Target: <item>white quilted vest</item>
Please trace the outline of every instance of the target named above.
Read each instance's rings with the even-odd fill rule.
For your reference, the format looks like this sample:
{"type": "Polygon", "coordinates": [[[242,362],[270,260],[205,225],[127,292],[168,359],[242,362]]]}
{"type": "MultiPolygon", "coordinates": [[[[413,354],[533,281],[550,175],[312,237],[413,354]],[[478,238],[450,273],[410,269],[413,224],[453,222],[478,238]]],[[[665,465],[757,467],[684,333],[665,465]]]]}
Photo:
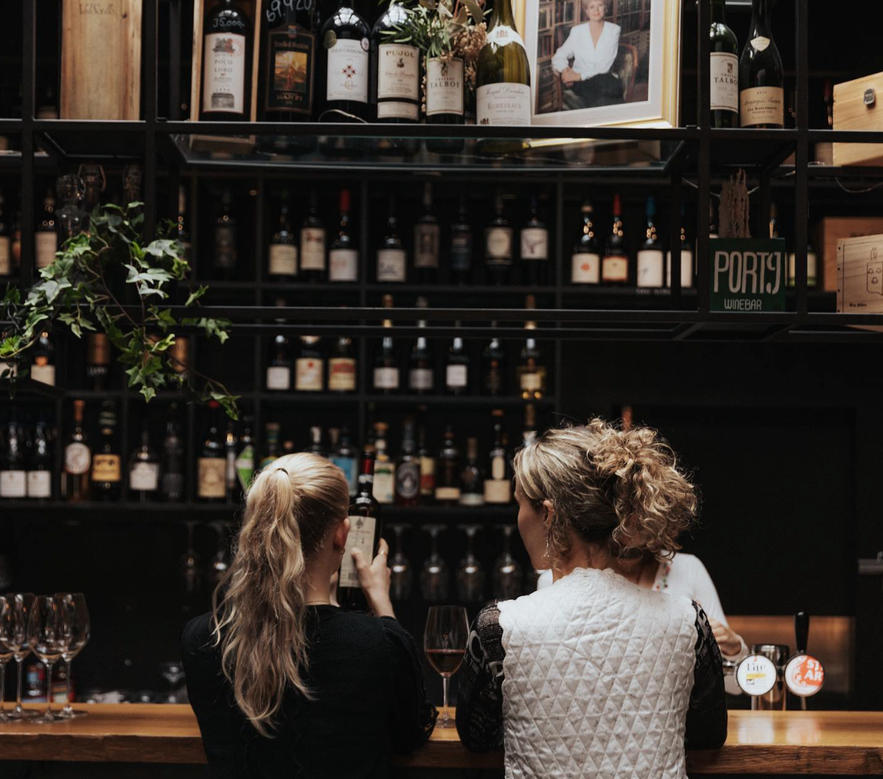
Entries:
{"type": "Polygon", "coordinates": [[[524,597],[499,604],[505,654],[504,665],[505,779],[608,777],[612,779],[685,779],[684,733],[695,662],[695,611],[688,599],[642,589],[609,570],[578,569],[553,585],[524,597]]]}

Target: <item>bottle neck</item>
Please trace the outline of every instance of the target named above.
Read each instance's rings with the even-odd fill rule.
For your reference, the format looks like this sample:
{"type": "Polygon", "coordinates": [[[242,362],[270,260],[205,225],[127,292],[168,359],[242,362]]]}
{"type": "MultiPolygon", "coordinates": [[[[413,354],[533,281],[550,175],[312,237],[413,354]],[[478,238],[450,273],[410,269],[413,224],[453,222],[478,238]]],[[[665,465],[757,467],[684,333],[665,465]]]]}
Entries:
{"type": "Polygon", "coordinates": [[[499,25],[507,26],[516,29],[514,17],[510,0],[500,0],[494,6],[492,21],[490,28],[491,31],[499,25]]]}
{"type": "Polygon", "coordinates": [[[752,7],[751,33],[749,38],[753,38],[759,35],[763,35],[769,38],[770,32],[769,0],[753,0],[752,7]]]}
{"type": "Polygon", "coordinates": [[[711,0],[711,22],[714,24],[719,24],[723,25],[726,23],[725,12],[725,0],[711,0]]]}

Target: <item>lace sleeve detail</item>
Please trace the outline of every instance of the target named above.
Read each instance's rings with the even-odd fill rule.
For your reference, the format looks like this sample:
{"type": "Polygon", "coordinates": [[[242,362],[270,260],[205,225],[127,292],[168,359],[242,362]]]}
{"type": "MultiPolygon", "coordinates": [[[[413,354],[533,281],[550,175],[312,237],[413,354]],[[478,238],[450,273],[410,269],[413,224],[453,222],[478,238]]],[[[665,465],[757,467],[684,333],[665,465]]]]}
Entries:
{"type": "Polygon", "coordinates": [[[697,634],[697,639],[695,647],[696,659],[694,670],[694,683],[690,699],[686,723],[686,746],[691,749],[715,749],[722,746],[727,737],[727,714],[721,654],[705,612],[697,603],[692,602],[696,613],[695,625],[697,634]]]}

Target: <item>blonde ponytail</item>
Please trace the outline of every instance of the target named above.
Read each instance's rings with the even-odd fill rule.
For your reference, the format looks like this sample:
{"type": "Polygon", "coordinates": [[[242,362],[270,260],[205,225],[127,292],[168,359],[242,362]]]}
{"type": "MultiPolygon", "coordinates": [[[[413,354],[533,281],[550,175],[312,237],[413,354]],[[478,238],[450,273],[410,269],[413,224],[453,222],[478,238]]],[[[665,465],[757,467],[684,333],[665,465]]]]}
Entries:
{"type": "Polygon", "coordinates": [[[237,705],[262,736],[271,736],[287,688],[291,687],[303,696],[311,697],[301,673],[307,666],[307,643],[304,624],[306,594],[304,576],[307,560],[318,548],[335,523],[345,519],[348,502],[348,486],[342,471],[323,458],[302,452],[279,458],[255,478],[247,493],[245,513],[233,561],[213,595],[213,638],[222,651],[222,669],[233,688],[237,705]]]}

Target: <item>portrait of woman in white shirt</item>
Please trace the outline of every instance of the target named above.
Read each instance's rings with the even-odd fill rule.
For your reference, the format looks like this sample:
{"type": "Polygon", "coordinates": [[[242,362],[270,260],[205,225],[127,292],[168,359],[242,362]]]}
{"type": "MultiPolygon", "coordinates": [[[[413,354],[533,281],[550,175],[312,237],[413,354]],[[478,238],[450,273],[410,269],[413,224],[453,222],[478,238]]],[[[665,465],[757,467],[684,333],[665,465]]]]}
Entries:
{"type": "Polygon", "coordinates": [[[587,0],[586,9],[589,21],[572,27],[568,37],[552,58],[552,68],[560,76],[565,92],[565,103],[567,108],[585,108],[621,102],[623,97],[622,85],[617,75],[610,72],[619,51],[620,26],[605,20],[607,13],[607,0],[587,0]]]}

